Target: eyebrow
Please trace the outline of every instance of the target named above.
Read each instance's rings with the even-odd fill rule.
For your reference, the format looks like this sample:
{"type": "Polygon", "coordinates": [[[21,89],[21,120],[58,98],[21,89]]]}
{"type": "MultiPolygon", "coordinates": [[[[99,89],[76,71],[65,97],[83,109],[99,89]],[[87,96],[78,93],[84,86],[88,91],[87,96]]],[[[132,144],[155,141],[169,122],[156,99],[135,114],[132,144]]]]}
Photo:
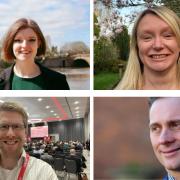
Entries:
{"type": "MultiPolygon", "coordinates": [[[[141,31],[137,31],[137,34],[148,33],[152,33],[153,30],[151,30],[146,28],[143,30],[142,28],[141,31]]],[[[161,32],[168,31],[172,31],[170,32],[174,33],[172,29],[168,26],[164,27],[161,31],[161,32]]]]}
{"type": "MultiPolygon", "coordinates": [[[[35,36],[30,36],[27,38],[38,38],[35,36]]],[[[21,36],[17,36],[16,38],[15,36],[15,40],[17,38],[21,38],[21,36]]]]}
{"type": "MultiPolygon", "coordinates": [[[[180,122],[180,118],[178,119],[174,119],[166,121],[166,123],[171,124],[169,123],[173,123],[180,122]]],[[[151,127],[155,125],[160,125],[160,123],[159,122],[155,122],[153,123],[149,123],[149,127],[151,127]]]]}
{"type": "Polygon", "coordinates": [[[36,38],[36,36],[29,36],[29,38],[36,38]]]}

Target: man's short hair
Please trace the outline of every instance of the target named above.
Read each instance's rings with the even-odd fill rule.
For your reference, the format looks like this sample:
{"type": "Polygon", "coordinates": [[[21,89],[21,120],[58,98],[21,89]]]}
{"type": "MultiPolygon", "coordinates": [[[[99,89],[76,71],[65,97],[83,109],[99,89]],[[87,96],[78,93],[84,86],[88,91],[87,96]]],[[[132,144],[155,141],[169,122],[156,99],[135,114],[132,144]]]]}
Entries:
{"type": "Polygon", "coordinates": [[[148,101],[149,105],[149,107],[150,109],[152,105],[156,100],[162,98],[160,97],[149,97],[148,101]]]}
{"type": "Polygon", "coordinates": [[[28,126],[28,116],[26,112],[23,107],[22,107],[18,104],[14,102],[5,102],[1,104],[0,105],[0,112],[4,111],[15,112],[19,113],[22,117],[23,118],[23,122],[26,129],[28,126]]]}

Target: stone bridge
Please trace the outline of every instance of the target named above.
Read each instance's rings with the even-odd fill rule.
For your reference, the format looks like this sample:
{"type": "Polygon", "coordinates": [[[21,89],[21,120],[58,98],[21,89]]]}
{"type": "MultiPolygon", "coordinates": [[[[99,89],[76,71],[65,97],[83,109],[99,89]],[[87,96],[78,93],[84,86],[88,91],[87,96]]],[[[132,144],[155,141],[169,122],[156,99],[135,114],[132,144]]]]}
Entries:
{"type": "Polygon", "coordinates": [[[89,53],[87,54],[77,54],[70,56],[74,61],[75,63],[79,61],[79,63],[83,62],[84,60],[90,67],[90,54],[89,53]]]}
{"type": "Polygon", "coordinates": [[[88,54],[77,54],[73,55],[65,57],[61,57],[47,58],[42,62],[45,66],[50,67],[89,67],[90,65],[90,55],[88,54]]]}

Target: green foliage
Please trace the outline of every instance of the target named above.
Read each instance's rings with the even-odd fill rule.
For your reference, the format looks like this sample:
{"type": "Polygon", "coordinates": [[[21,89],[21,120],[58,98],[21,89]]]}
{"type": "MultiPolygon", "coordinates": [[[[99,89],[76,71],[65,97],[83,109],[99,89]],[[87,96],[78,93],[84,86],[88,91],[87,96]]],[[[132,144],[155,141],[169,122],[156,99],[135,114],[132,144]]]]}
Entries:
{"type": "Polygon", "coordinates": [[[98,39],[100,31],[100,25],[99,27],[97,17],[94,12],[94,34],[98,39]]]}
{"type": "Polygon", "coordinates": [[[100,73],[95,75],[94,78],[94,89],[97,90],[110,90],[114,88],[115,86],[119,81],[119,73],[103,72],[100,73]]]}
{"type": "Polygon", "coordinates": [[[162,3],[164,3],[164,5],[172,10],[180,17],[180,1],[178,0],[161,0],[162,3]]]}
{"type": "Polygon", "coordinates": [[[119,67],[118,66],[118,60],[117,62],[118,56],[116,47],[114,47],[113,43],[109,40],[104,37],[101,37],[99,40],[94,42],[94,67],[95,73],[101,72],[102,71],[106,71],[117,72],[118,68],[116,70],[115,66],[119,67]]]}
{"type": "Polygon", "coordinates": [[[115,46],[117,47],[119,56],[118,58],[123,60],[127,60],[129,55],[130,41],[130,37],[128,33],[128,30],[126,26],[121,27],[123,28],[123,31],[120,33],[116,33],[112,40],[115,46]]]}

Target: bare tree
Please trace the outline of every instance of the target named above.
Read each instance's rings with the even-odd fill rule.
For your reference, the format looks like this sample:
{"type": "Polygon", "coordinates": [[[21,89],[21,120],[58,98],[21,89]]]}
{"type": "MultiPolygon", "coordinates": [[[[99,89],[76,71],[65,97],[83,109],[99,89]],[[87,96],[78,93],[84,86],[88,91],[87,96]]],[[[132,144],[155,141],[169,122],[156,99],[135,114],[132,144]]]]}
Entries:
{"type": "Polygon", "coordinates": [[[76,42],[67,43],[62,46],[60,52],[62,54],[67,54],[65,53],[72,54],[76,54],[80,53],[81,54],[85,53],[89,53],[89,48],[85,43],[80,41],[76,41],[76,42]]]}

